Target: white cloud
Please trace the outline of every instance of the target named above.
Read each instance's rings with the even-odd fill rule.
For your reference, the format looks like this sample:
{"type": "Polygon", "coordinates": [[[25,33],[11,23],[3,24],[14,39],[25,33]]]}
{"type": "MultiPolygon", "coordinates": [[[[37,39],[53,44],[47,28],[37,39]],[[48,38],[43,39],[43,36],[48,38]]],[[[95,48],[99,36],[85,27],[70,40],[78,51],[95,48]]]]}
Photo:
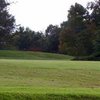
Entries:
{"type": "MultiPolygon", "coordinates": [[[[41,30],[43,31],[49,24],[59,24],[65,20],[67,20],[67,13],[69,12],[67,12],[70,7],[70,5],[75,4],[73,3],[77,2],[83,5],[86,5],[87,1],[88,0],[15,0],[18,2],[14,4],[12,4],[10,11],[10,12],[15,16],[17,24],[22,24],[23,26],[27,26],[31,28],[31,29],[36,31],[41,30]]],[[[13,0],[9,0],[11,1],[13,0]]]]}

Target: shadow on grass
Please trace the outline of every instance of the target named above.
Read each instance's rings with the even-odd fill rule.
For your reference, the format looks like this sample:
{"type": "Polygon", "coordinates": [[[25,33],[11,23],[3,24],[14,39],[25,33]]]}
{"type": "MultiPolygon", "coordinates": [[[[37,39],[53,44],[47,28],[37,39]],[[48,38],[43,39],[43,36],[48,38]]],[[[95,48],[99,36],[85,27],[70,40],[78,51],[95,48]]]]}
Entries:
{"type": "Polygon", "coordinates": [[[68,94],[64,95],[56,94],[25,94],[21,93],[23,94],[17,93],[18,94],[10,93],[0,93],[0,100],[100,100],[100,96],[86,95],[74,95],[68,94]]]}

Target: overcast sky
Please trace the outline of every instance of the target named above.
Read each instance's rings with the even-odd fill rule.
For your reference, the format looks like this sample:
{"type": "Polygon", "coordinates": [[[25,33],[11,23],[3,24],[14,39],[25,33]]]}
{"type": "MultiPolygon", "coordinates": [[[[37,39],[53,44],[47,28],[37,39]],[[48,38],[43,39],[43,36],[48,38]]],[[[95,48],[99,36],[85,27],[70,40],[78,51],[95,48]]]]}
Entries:
{"type": "Polygon", "coordinates": [[[47,27],[49,24],[58,25],[64,21],[68,19],[67,18],[68,11],[71,5],[75,4],[75,2],[77,2],[81,4],[86,7],[87,2],[91,0],[11,0],[9,1],[14,1],[15,3],[11,5],[10,9],[10,13],[15,16],[16,22],[17,24],[21,24],[23,26],[28,27],[35,31],[44,31],[47,27]]]}

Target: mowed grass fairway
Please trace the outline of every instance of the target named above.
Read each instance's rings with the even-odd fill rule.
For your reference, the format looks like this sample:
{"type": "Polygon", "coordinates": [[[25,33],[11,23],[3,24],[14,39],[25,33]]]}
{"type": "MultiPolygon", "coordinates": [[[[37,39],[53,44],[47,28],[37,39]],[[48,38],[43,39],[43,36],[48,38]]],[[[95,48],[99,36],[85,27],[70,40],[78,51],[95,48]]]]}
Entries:
{"type": "Polygon", "coordinates": [[[99,88],[100,86],[100,62],[85,62],[69,61],[65,61],[41,60],[9,60],[1,59],[0,62],[0,80],[3,80],[1,81],[0,82],[0,86],[26,86],[43,87],[80,87],[95,88],[95,87],[99,88]]]}
{"type": "MultiPolygon", "coordinates": [[[[41,57],[38,58],[40,59],[35,60],[31,58],[31,60],[29,60],[28,58],[26,59],[24,54],[24,56],[25,59],[22,59],[23,57],[19,58],[21,57],[18,58],[18,54],[17,53],[17,58],[12,59],[12,58],[14,55],[14,53],[12,57],[11,54],[9,58],[9,56],[5,59],[1,57],[0,62],[0,100],[100,100],[100,62],[90,61],[70,61],[70,58],[68,61],[68,57],[61,60],[57,59],[57,55],[56,54],[56,59],[52,57],[51,61],[50,58],[46,56],[45,56],[43,60],[39,60],[43,58],[41,57]],[[46,57],[48,58],[46,61],[46,57]]],[[[60,57],[60,59],[62,58],[64,57],[60,57]]]]}

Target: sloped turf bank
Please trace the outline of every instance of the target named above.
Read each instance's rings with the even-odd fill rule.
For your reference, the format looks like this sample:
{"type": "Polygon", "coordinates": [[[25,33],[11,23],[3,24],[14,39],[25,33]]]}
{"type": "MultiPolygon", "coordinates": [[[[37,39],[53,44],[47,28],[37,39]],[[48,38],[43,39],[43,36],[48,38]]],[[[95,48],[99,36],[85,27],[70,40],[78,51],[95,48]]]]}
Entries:
{"type": "Polygon", "coordinates": [[[49,53],[43,52],[39,52],[25,51],[21,51],[7,50],[0,50],[0,59],[20,59],[33,60],[72,60],[74,57],[66,55],[61,54],[49,53]]]}
{"type": "Polygon", "coordinates": [[[82,89],[78,88],[75,89],[75,88],[70,89],[72,88],[66,88],[68,89],[62,88],[14,88],[8,87],[10,88],[0,88],[1,92],[0,90],[0,100],[100,100],[100,89],[93,88],[95,89],[86,88],[82,89]]]}

